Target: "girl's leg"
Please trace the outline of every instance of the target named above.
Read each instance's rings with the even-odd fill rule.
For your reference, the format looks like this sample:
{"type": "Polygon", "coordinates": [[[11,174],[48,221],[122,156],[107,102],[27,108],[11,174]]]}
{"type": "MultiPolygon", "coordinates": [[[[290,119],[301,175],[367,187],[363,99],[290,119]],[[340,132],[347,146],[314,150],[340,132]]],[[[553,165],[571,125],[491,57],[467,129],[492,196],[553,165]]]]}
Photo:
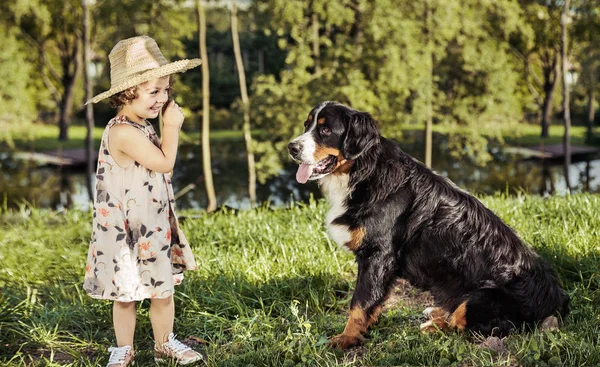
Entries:
{"type": "Polygon", "coordinates": [[[168,336],[173,332],[173,328],[175,311],[173,296],[162,299],[151,299],[150,312],[150,319],[154,335],[155,344],[160,345],[167,341],[168,336]]]}
{"type": "Polygon", "coordinates": [[[113,304],[113,323],[118,347],[129,346],[133,347],[134,336],[136,321],[136,302],[121,302],[115,301],[113,304]]]}
{"type": "Polygon", "coordinates": [[[153,330],[155,342],[155,359],[158,361],[166,358],[173,359],[182,364],[187,364],[204,358],[201,354],[193,350],[186,345],[177,340],[173,334],[173,329],[175,310],[173,296],[163,299],[151,299],[150,314],[150,319],[153,330]]]}

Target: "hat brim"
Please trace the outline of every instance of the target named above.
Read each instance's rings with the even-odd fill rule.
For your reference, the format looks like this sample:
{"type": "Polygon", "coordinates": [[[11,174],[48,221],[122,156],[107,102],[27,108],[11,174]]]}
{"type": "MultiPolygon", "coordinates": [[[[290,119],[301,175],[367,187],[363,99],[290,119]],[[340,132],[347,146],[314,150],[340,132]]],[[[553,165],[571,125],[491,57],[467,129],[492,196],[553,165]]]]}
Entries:
{"type": "Polygon", "coordinates": [[[95,96],[83,104],[96,103],[113,95],[143,83],[157,78],[161,78],[176,73],[184,72],[201,65],[202,60],[198,58],[196,59],[185,59],[174,62],[143,72],[128,79],[124,82],[112,87],[108,90],[95,96]]]}

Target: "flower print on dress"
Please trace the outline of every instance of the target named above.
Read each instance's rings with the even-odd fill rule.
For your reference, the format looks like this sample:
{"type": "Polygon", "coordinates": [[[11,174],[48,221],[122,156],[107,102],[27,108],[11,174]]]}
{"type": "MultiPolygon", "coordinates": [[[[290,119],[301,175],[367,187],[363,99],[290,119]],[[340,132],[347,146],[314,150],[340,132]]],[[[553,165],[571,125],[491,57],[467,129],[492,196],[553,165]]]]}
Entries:
{"type": "Polygon", "coordinates": [[[103,134],[99,155],[93,216],[93,224],[84,283],[84,288],[92,297],[126,302],[135,301],[153,297],[164,298],[173,294],[174,278],[180,280],[182,271],[196,269],[196,263],[186,238],[179,226],[175,212],[175,201],[169,175],[148,170],[137,162],[126,167],[119,166],[110,154],[108,147],[108,133],[111,127],[117,124],[127,124],[143,132],[150,141],[160,148],[160,141],[151,124],[142,125],[129,121],[125,116],[117,116],[109,122],[103,134]]]}

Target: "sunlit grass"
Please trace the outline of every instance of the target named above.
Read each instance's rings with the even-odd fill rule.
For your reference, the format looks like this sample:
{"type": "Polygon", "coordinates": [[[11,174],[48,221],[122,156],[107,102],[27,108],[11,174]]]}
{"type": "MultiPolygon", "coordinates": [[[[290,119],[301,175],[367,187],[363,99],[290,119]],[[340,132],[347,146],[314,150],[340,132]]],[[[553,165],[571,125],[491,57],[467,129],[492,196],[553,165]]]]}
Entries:
{"type": "MultiPolygon", "coordinates": [[[[274,210],[266,207],[237,213],[225,211],[213,214],[183,212],[183,227],[192,245],[199,266],[196,272],[187,272],[185,282],[176,289],[176,332],[184,338],[190,334],[205,339],[209,366],[357,366],[361,365],[592,366],[600,364],[600,315],[599,311],[600,297],[600,218],[597,214],[600,197],[595,195],[577,195],[568,197],[487,197],[481,198],[554,266],[572,298],[572,311],[559,333],[516,333],[504,340],[509,354],[500,355],[478,346],[463,334],[422,335],[418,330],[423,305],[402,302],[385,313],[370,333],[365,349],[347,354],[326,348],[327,337],[342,332],[357,270],[352,255],[338,247],[327,237],[323,222],[326,205],[320,201],[274,210]]],[[[106,348],[114,343],[110,303],[91,299],[81,288],[91,224],[90,214],[75,211],[57,212],[23,207],[19,210],[3,212],[0,220],[0,365],[15,366],[75,365],[80,366],[105,365],[107,358],[106,348]]],[[[143,366],[152,363],[151,328],[148,319],[148,303],[140,304],[136,335],[137,363],[143,366]]]]}

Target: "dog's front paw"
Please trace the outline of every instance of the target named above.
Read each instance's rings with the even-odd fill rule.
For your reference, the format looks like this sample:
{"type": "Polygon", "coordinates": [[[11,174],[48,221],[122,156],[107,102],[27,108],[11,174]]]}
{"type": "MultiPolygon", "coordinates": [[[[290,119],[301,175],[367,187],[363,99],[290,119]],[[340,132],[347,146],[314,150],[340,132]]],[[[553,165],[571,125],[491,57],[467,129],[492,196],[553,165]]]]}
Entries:
{"type": "Polygon", "coordinates": [[[354,346],[361,345],[364,343],[365,338],[361,336],[356,336],[343,334],[339,334],[339,335],[332,337],[329,342],[329,347],[339,349],[347,349],[354,346]]]}

